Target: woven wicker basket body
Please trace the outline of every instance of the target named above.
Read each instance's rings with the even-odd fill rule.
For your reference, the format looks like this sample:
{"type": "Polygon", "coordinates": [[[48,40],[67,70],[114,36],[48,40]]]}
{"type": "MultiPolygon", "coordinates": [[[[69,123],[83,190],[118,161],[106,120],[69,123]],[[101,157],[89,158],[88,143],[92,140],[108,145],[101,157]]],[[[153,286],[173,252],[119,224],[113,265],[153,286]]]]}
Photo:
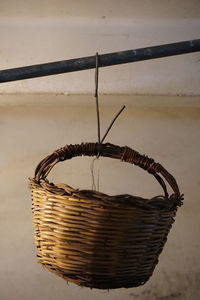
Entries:
{"type": "Polygon", "coordinates": [[[66,185],[56,185],[49,183],[46,177],[56,163],[80,155],[94,156],[98,154],[98,144],[91,143],[76,145],[70,145],[56,151],[41,162],[36,169],[35,176],[30,182],[32,193],[32,210],[38,261],[49,270],[69,281],[77,283],[78,285],[102,289],[111,289],[125,287],[134,287],[145,283],[152,274],[167,238],[168,233],[172,225],[177,209],[182,203],[182,198],[175,180],[162,166],[151,159],[127,147],[121,147],[110,144],[102,144],[101,149],[101,156],[119,159],[139,166],[154,175],[163,188],[165,195],[148,199],[127,195],[109,196],[96,191],[86,190],[76,190],[66,185]],[[168,196],[164,181],[158,173],[162,175],[171,186],[174,192],[171,196],[168,196]]]}

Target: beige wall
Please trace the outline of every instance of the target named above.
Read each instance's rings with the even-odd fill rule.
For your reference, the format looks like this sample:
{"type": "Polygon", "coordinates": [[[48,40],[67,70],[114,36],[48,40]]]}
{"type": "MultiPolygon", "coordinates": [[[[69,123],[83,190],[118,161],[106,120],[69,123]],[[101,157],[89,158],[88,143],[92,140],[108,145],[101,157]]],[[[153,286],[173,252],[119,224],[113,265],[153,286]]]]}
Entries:
{"type": "MultiPolygon", "coordinates": [[[[54,150],[66,144],[90,141],[96,141],[96,119],[93,96],[86,96],[26,95],[22,96],[2,95],[0,99],[0,122],[1,152],[0,163],[1,169],[0,234],[1,238],[0,249],[0,299],[4,300],[39,299],[58,300],[71,299],[111,299],[115,300],[134,299],[148,300],[161,299],[171,299],[196,300],[200,298],[200,271],[199,258],[200,241],[199,232],[200,220],[199,216],[200,206],[199,198],[200,188],[199,174],[200,104],[199,97],[186,97],[104,96],[100,96],[102,127],[103,132],[120,106],[124,103],[127,107],[113,128],[107,140],[120,145],[128,145],[141,152],[150,155],[163,164],[176,177],[181,189],[185,196],[184,206],[180,209],[157,267],[151,280],[143,287],[106,292],[77,287],[73,284],[66,285],[65,281],[48,272],[36,263],[35,250],[32,225],[30,192],[27,186],[28,177],[33,176],[34,169],[39,161],[54,150]]],[[[161,189],[151,176],[138,168],[118,162],[101,158],[100,162],[96,164],[96,170],[100,167],[100,190],[113,194],[127,192],[134,195],[153,196],[161,193],[161,189]]],[[[79,188],[91,188],[90,159],[82,158],[77,158],[56,166],[50,176],[51,181],[64,182],[79,188]]]]}
{"type": "MultiPolygon", "coordinates": [[[[102,94],[100,98],[102,129],[103,133],[114,115],[122,105],[126,104],[126,109],[117,121],[107,140],[116,144],[129,146],[156,159],[174,174],[185,196],[184,205],[178,212],[177,218],[153,276],[143,287],[106,292],[77,287],[73,284],[69,284],[44,269],[36,263],[32,224],[30,191],[27,186],[28,178],[34,174],[34,169],[39,161],[54,150],[66,144],[90,141],[96,141],[96,116],[93,93],[94,89],[94,71],[77,72],[44,78],[20,81],[0,85],[0,135],[1,139],[0,178],[1,185],[0,196],[0,300],[72,300],[102,300],[106,299],[119,300],[133,299],[148,300],[174,299],[189,300],[200,300],[200,294],[200,213],[200,182],[199,178],[200,168],[200,114],[199,53],[198,53],[101,69],[99,87],[102,94]]],[[[0,57],[1,69],[91,55],[97,52],[102,53],[136,48],[198,38],[200,30],[200,0],[149,1],[125,0],[94,1],[34,0],[0,0],[0,57]]],[[[151,176],[135,167],[107,159],[101,159],[95,164],[96,170],[100,169],[100,190],[111,194],[126,193],[150,197],[162,192],[151,176]]],[[[56,166],[50,176],[51,181],[64,182],[79,188],[91,188],[90,158],[77,158],[56,166]]]]}

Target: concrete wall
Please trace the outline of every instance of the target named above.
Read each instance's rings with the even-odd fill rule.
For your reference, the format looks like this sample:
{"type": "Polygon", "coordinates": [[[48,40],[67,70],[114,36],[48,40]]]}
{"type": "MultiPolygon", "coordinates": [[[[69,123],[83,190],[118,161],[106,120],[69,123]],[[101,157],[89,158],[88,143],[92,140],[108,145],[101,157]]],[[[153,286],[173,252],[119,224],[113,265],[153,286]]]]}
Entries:
{"type": "MultiPolygon", "coordinates": [[[[34,175],[34,169],[39,161],[54,150],[66,144],[90,141],[96,141],[96,114],[93,94],[94,86],[94,71],[87,71],[50,77],[10,83],[0,85],[0,135],[1,139],[0,178],[1,185],[0,194],[0,300],[42,299],[55,300],[73,299],[78,300],[106,299],[121,300],[129,299],[152,300],[165,299],[200,300],[200,252],[199,219],[200,203],[198,197],[200,193],[199,166],[200,114],[199,53],[180,56],[107,68],[100,70],[100,100],[102,128],[103,133],[116,112],[125,104],[126,109],[117,121],[109,135],[107,141],[121,145],[127,145],[154,158],[165,166],[176,178],[185,197],[184,205],[179,211],[158,265],[151,279],[143,287],[106,292],[77,287],[73,284],[69,284],[44,269],[36,263],[32,224],[30,191],[27,186],[29,177],[34,175]]],[[[200,1],[160,1],[156,0],[146,1],[77,1],[46,0],[42,1],[0,0],[0,55],[1,69],[95,54],[136,48],[183,40],[199,38],[200,20],[200,1]]],[[[100,190],[110,194],[127,193],[148,197],[160,194],[161,189],[151,176],[138,168],[115,161],[101,158],[95,165],[96,172],[100,169],[100,190]]],[[[51,173],[50,180],[57,182],[64,182],[79,188],[91,188],[92,183],[90,170],[91,158],[78,158],[58,165],[51,173]]]]}
{"type": "MultiPolygon", "coordinates": [[[[199,261],[200,257],[199,216],[200,205],[199,198],[200,188],[199,175],[200,103],[199,98],[189,97],[175,97],[113,96],[101,97],[101,108],[102,130],[103,132],[123,102],[127,107],[113,128],[107,140],[120,145],[128,145],[141,152],[153,157],[164,165],[176,177],[181,189],[185,196],[184,206],[180,209],[157,267],[151,280],[143,287],[106,292],[77,287],[73,284],[66,285],[65,281],[48,272],[36,263],[31,214],[31,199],[30,192],[27,186],[28,177],[33,176],[34,169],[39,161],[54,150],[66,144],[87,141],[96,141],[96,125],[94,99],[90,96],[48,96],[31,95],[17,96],[1,95],[0,119],[1,153],[0,161],[1,171],[0,234],[1,238],[0,249],[1,256],[0,287],[0,299],[4,300],[39,299],[77,299],[113,299],[117,300],[132,299],[178,299],[197,300],[200,296],[200,270],[199,261]]],[[[94,165],[96,171],[100,168],[100,190],[112,194],[128,192],[132,194],[150,197],[161,193],[161,189],[151,176],[138,168],[115,161],[100,158],[100,162],[94,165]]],[[[58,165],[50,175],[50,180],[57,182],[64,182],[75,187],[84,188],[91,188],[92,183],[90,170],[91,158],[78,158],[58,165]]]]}
{"type": "MultiPolygon", "coordinates": [[[[19,0],[15,1],[9,0],[0,0],[0,32],[1,42],[0,49],[1,69],[21,66],[93,55],[98,51],[100,54],[168,43],[199,38],[200,26],[200,5],[198,0],[182,1],[184,0],[162,1],[155,0],[147,1],[127,0],[121,1],[117,0],[101,1],[65,1],[61,0],[29,1],[19,0]]],[[[100,73],[100,87],[102,93],[179,94],[196,95],[200,94],[199,75],[200,68],[199,53],[180,56],[125,65],[102,69],[100,73]]],[[[87,71],[56,76],[5,84],[0,87],[0,93],[63,93],[67,94],[76,93],[93,93],[93,72],[87,71]]]]}

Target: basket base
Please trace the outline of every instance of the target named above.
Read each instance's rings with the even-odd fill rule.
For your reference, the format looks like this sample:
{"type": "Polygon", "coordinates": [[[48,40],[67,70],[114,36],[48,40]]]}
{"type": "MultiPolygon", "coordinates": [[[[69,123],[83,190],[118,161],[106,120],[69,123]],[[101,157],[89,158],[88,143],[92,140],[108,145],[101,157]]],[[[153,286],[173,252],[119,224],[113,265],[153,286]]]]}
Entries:
{"type": "Polygon", "coordinates": [[[113,277],[105,275],[94,275],[94,274],[86,276],[86,274],[80,275],[82,274],[71,274],[63,273],[63,271],[58,268],[54,268],[50,265],[46,264],[42,264],[44,268],[48,269],[51,272],[62,278],[68,282],[71,282],[83,287],[87,287],[93,289],[100,289],[105,290],[123,288],[130,288],[137,287],[143,285],[149,280],[150,276],[146,277],[142,276],[137,276],[137,278],[135,278],[128,276],[120,275],[113,277]]]}

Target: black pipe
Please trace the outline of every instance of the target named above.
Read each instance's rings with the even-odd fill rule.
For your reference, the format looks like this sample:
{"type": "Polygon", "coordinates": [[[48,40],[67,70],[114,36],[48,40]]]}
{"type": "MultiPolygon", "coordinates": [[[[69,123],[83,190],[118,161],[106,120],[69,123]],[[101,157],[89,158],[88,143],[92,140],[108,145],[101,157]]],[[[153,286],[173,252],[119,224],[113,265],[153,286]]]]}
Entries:
{"type": "MultiPolygon", "coordinates": [[[[146,60],[177,55],[189,53],[196,52],[200,51],[200,39],[195,39],[197,40],[193,40],[161,45],[133,50],[124,51],[99,55],[99,67],[103,67],[120,64],[146,60]]],[[[96,60],[96,55],[93,56],[80,58],[48,63],[35,65],[4,70],[0,71],[0,83],[38,77],[58,74],[95,68],[96,60]]]]}

